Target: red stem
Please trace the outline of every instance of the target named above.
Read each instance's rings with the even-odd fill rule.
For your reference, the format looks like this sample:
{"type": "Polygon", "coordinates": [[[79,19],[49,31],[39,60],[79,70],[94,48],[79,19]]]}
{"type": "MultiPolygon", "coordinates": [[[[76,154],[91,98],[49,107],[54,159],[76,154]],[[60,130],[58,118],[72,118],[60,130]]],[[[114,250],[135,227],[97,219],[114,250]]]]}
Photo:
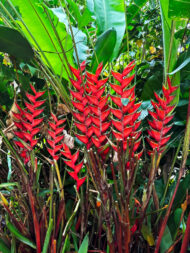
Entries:
{"type": "Polygon", "coordinates": [[[183,175],[185,167],[188,154],[190,138],[190,129],[189,131],[190,123],[190,88],[189,91],[189,100],[187,116],[186,130],[185,133],[183,149],[183,155],[182,162],[180,168],[179,174],[176,186],[170,203],[163,221],[161,227],[159,234],[158,239],[154,253],[158,253],[163,234],[169,217],[174,200],[180,183],[180,181],[183,175]]]}
{"type": "Polygon", "coordinates": [[[160,230],[158,239],[154,253],[158,253],[159,251],[160,244],[162,239],[165,228],[170,214],[171,210],[175,197],[176,194],[179,186],[180,181],[182,174],[181,176],[179,175],[177,183],[175,189],[174,193],[172,197],[171,201],[167,210],[167,212],[162,223],[161,228],[160,230]]]}
{"type": "Polygon", "coordinates": [[[37,249],[37,253],[41,253],[41,248],[40,233],[40,228],[38,220],[36,215],[35,206],[34,199],[31,188],[28,183],[27,188],[28,194],[31,208],[32,212],[34,226],[36,241],[37,249]]]}
{"type": "Polygon", "coordinates": [[[187,252],[188,244],[190,240],[190,213],[189,213],[187,221],[186,229],[184,237],[182,244],[180,253],[185,253],[187,252]]]}

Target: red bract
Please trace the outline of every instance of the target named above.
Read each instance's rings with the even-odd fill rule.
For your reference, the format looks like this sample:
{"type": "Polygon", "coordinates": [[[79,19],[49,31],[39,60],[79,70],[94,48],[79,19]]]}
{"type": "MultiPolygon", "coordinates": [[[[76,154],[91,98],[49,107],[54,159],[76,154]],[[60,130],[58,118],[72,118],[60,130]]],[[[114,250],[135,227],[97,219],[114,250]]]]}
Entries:
{"type": "MultiPolygon", "coordinates": [[[[142,103],[135,103],[135,85],[131,85],[132,80],[134,79],[134,75],[127,77],[126,76],[134,69],[135,65],[133,60],[125,69],[122,74],[116,72],[112,72],[113,77],[120,83],[119,85],[111,84],[111,88],[115,91],[116,95],[110,96],[112,100],[116,107],[110,109],[113,115],[112,124],[113,127],[112,132],[114,137],[118,140],[123,140],[123,146],[124,152],[127,148],[127,139],[130,147],[131,145],[132,137],[134,142],[133,150],[133,154],[138,148],[140,144],[140,139],[141,131],[138,130],[141,122],[138,119],[141,112],[138,110],[142,103]]],[[[117,152],[117,148],[115,145],[114,148],[117,152]]],[[[137,155],[140,157],[142,152],[137,155]]]]}
{"type": "MultiPolygon", "coordinates": [[[[174,97],[172,94],[178,87],[174,86],[172,86],[169,77],[167,79],[168,87],[163,86],[162,90],[163,92],[163,98],[162,98],[156,93],[154,93],[156,98],[157,102],[152,101],[152,104],[154,108],[154,112],[150,111],[149,112],[149,113],[152,117],[152,121],[148,121],[150,128],[150,130],[148,130],[149,137],[147,139],[152,149],[156,149],[158,153],[162,153],[164,151],[166,144],[169,140],[172,134],[168,134],[172,126],[172,124],[167,124],[173,119],[173,115],[171,115],[172,111],[175,107],[171,105],[170,104],[174,97]]],[[[148,152],[152,154],[152,151],[148,152]]]]}
{"type": "MultiPolygon", "coordinates": [[[[76,80],[69,79],[74,87],[75,87],[75,91],[73,90],[70,91],[73,98],[72,103],[75,109],[73,113],[73,115],[75,119],[75,126],[79,129],[82,134],[75,134],[78,139],[83,143],[86,145],[87,149],[89,149],[90,148],[92,144],[91,140],[91,136],[93,132],[91,125],[90,109],[88,104],[88,100],[86,96],[86,85],[84,82],[85,75],[84,77],[84,74],[81,78],[81,74],[79,69],[74,69],[74,68],[70,66],[70,68],[72,72],[76,78],[76,80]]],[[[81,71],[84,71],[85,67],[84,63],[80,64],[81,71]]]]}
{"type": "Polygon", "coordinates": [[[26,92],[26,95],[30,103],[29,103],[25,101],[26,108],[22,110],[16,103],[16,105],[19,111],[19,113],[14,113],[15,118],[19,121],[14,122],[18,130],[14,132],[17,137],[22,140],[15,141],[15,143],[20,149],[20,154],[23,159],[25,164],[29,161],[29,156],[28,152],[32,150],[37,143],[36,135],[39,133],[40,129],[40,125],[43,120],[43,118],[39,118],[39,116],[43,111],[43,109],[38,108],[46,101],[40,101],[36,99],[40,98],[44,93],[45,92],[37,92],[34,87],[30,84],[31,90],[33,91],[34,95],[32,95],[26,92]]]}
{"type": "Polygon", "coordinates": [[[51,130],[48,130],[48,133],[50,137],[47,141],[51,148],[47,148],[48,151],[53,158],[54,160],[58,160],[60,155],[59,152],[63,145],[64,144],[60,144],[64,137],[63,133],[62,135],[64,128],[64,126],[61,127],[61,126],[66,120],[67,119],[62,120],[58,120],[56,116],[53,114],[51,114],[51,115],[53,119],[54,123],[50,121],[49,122],[49,123],[51,130]]]}
{"type": "Polygon", "coordinates": [[[65,150],[60,152],[69,160],[64,160],[65,164],[74,170],[72,171],[68,171],[69,175],[76,181],[77,185],[77,191],[79,191],[80,186],[85,182],[86,178],[87,177],[80,178],[78,177],[78,173],[79,173],[83,166],[83,161],[82,161],[78,164],[77,165],[75,164],[78,159],[79,155],[79,151],[72,155],[70,150],[68,146],[65,144],[63,144],[63,149],[65,150]]]}
{"type": "Polygon", "coordinates": [[[107,154],[109,150],[109,146],[107,149],[106,146],[105,146],[107,142],[106,136],[108,136],[107,131],[110,126],[111,122],[108,121],[108,117],[110,113],[110,109],[108,107],[107,100],[108,102],[108,97],[104,95],[105,89],[105,83],[107,82],[108,78],[102,80],[98,80],[103,67],[103,64],[99,64],[95,74],[92,74],[87,72],[87,82],[86,82],[88,89],[88,94],[87,96],[89,103],[91,111],[92,129],[94,134],[91,139],[92,139],[93,144],[98,148],[98,152],[99,152],[103,155],[107,154]]]}

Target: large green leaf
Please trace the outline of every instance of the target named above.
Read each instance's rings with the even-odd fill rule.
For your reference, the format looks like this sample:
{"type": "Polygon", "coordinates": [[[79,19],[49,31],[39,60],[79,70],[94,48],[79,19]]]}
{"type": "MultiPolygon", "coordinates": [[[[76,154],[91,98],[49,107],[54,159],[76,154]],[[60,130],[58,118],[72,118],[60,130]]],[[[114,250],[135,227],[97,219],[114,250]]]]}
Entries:
{"type": "MultiPolygon", "coordinates": [[[[87,38],[86,34],[77,28],[72,26],[72,27],[74,38],[76,45],[77,52],[79,59],[80,62],[82,62],[87,59],[88,55],[87,54],[88,49],[89,49],[87,45],[87,38]]],[[[53,8],[51,9],[58,18],[60,22],[64,23],[69,34],[70,31],[68,22],[66,14],[63,10],[63,8],[59,7],[57,8],[53,8]]],[[[74,49],[74,54],[75,62],[77,63],[76,57],[76,53],[74,49]]]]}
{"type": "MultiPolygon", "coordinates": [[[[64,24],[59,22],[58,18],[54,14],[50,9],[46,8],[46,6],[41,4],[39,0],[32,0],[34,1],[28,0],[24,1],[20,0],[12,0],[13,4],[18,8],[22,16],[23,20],[27,26],[30,32],[39,46],[38,47],[23,25],[19,22],[23,29],[23,30],[31,42],[36,46],[38,50],[42,50],[44,52],[45,56],[48,60],[50,67],[52,67],[56,74],[61,75],[61,73],[64,78],[68,79],[67,72],[64,70],[63,63],[66,67],[66,62],[63,56],[62,48],[65,50],[68,61],[73,66],[73,58],[72,41],[70,36],[67,32],[64,24]],[[61,44],[56,36],[54,28],[55,28],[60,39],[61,44]]],[[[39,52],[42,56],[44,60],[43,53],[39,52]]]]}
{"type": "Polygon", "coordinates": [[[164,232],[164,233],[162,237],[162,238],[160,246],[160,253],[165,253],[169,248],[172,244],[173,243],[170,231],[167,225],[164,232]]]}
{"type": "Polygon", "coordinates": [[[79,249],[78,253],[87,253],[88,249],[89,240],[88,235],[87,233],[85,237],[86,238],[84,238],[82,243],[79,249]]]}
{"type": "Polygon", "coordinates": [[[169,9],[168,14],[170,18],[175,19],[180,19],[178,18],[186,19],[184,18],[189,19],[190,17],[190,1],[188,0],[169,0],[169,9]]]}
{"type": "Polygon", "coordinates": [[[174,210],[181,205],[181,203],[185,200],[186,194],[187,189],[189,192],[190,188],[190,174],[187,174],[183,180],[181,181],[177,192],[176,195],[173,205],[173,207],[172,207],[174,210]]]}
{"type": "Polygon", "coordinates": [[[173,71],[171,71],[173,72],[168,74],[172,75],[178,72],[179,71],[180,71],[190,63],[190,57],[188,57],[184,62],[173,71]]]}
{"type": "Polygon", "coordinates": [[[80,29],[88,25],[89,22],[92,21],[91,13],[89,9],[86,6],[83,12],[83,14],[81,14],[80,9],[76,2],[73,0],[67,0],[68,4],[69,4],[69,8],[70,12],[72,12],[73,15],[78,24],[79,29],[80,29]]]}
{"type": "Polygon", "coordinates": [[[162,21],[163,38],[164,56],[164,62],[165,74],[172,71],[175,64],[177,60],[177,56],[178,42],[172,34],[174,33],[175,25],[173,21],[169,18],[168,17],[169,2],[164,0],[160,0],[161,13],[162,21]]]}
{"type": "MultiPolygon", "coordinates": [[[[176,39],[174,35],[176,27],[182,26],[183,27],[184,26],[184,22],[180,21],[175,21],[171,19],[168,17],[169,5],[169,1],[161,0],[160,1],[161,12],[162,22],[163,38],[164,58],[165,81],[166,79],[166,75],[171,72],[174,69],[177,62],[178,56],[178,48],[180,41],[176,39]]],[[[173,76],[172,77],[172,85],[179,86],[180,82],[180,72],[178,72],[173,76]]],[[[178,89],[175,94],[175,97],[173,101],[174,104],[177,105],[179,98],[180,89],[178,89]]]]}
{"type": "Polygon", "coordinates": [[[113,58],[117,57],[119,50],[125,31],[126,24],[125,19],[125,10],[124,1],[122,0],[94,0],[94,8],[98,29],[98,33],[101,34],[108,30],[108,29],[113,28],[116,30],[117,35],[116,40],[116,44],[113,52],[112,57],[113,58]]]}
{"type": "Polygon", "coordinates": [[[154,91],[158,91],[161,90],[162,85],[162,81],[160,77],[160,73],[159,72],[155,72],[154,75],[151,76],[146,82],[143,88],[143,89],[142,93],[141,98],[143,101],[152,99],[153,97],[154,99],[154,91]]]}
{"type": "Polygon", "coordinates": [[[33,58],[34,54],[34,53],[31,46],[27,40],[27,39],[22,36],[17,30],[8,27],[2,26],[0,26],[0,52],[2,52],[7,53],[20,59],[26,61],[28,61],[33,58]]]}
{"type": "Polygon", "coordinates": [[[104,64],[111,59],[111,56],[113,52],[115,46],[116,40],[116,33],[115,29],[110,29],[108,30],[99,36],[95,45],[95,52],[92,58],[91,68],[92,72],[95,72],[96,68],[97,68],[98,64],[102,62],[104,66],[104,64]]]}
{"type": "Polygon", "coordinates": [[[6,221],[6,225],[10,232],[19,240],[25,244],[31,247],[31,248],[36,249],[36,245],[30,240],[21,234],[18,230],[13,224],[8,221],[6,221]]]}

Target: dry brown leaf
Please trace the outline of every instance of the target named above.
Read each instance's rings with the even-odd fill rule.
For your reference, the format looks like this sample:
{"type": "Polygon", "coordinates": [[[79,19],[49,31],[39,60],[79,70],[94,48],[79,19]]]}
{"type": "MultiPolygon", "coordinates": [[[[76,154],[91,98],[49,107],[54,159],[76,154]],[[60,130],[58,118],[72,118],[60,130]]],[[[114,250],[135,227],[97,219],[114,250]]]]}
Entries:
{"type": "Polygon", "coordinates": [[[68,107],[64,104],[59,103],[57,109],[58,116],[59,115],[65,115],[69,113],[70,113],[70,111],[68,107]]]}
{"type": "Polygon", "coordinates": [[[63,142],[71,149],[74,148],[74,138],[70,135],[68,134],[66,130],[63,130],[64,138],[63,142]]]}

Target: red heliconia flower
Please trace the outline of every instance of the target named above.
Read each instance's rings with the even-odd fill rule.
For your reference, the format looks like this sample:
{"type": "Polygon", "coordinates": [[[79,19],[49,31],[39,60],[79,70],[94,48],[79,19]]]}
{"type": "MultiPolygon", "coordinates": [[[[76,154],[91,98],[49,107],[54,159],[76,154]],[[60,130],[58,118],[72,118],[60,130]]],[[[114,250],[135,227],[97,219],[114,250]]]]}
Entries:
{"type": "Polygon", "coordinates": [[[61,126],[66,120],[67,119],[58,120],[56,116],[53,114],[51,114],[51,115],[53,119],[54,123],[50,121],[49,120],[49,125],[51,129],[52,130],[48,130],[48,133],[50,137],[47,141],[51,148],[47,148],[48,151],[53,158],[54,160],[58,160],[60,155],[59,151],[63,146],[64,145],[59,143],[64,139],[64,135],[62,134],[64,129],[64,126],[61,127],[61,126]]]}
{"type": "Polygon", "coordinates": [[[63,144],[63,150],[65,150],[60,152],[69,160],[64,160],[65,164],[74,170],[72,171],[68,171],[69,175],[76,181],[77,185],[77,191],[79,191],[80,186],[85,182],[86,178],[87,177],[80,178],[78,177],[78,173],[79,173],[83,166],[83,161],[76,165],[76,161],[78,160],[79,155],[79,151],[72,155],[70,150],[69,147],[65,144],[63,144]]]}
{"type": "MultiPolygon", "coordinates": [[[[74,109],[73,114],[75,121],[75,126],[79,129],[82,134],[75,134],[75,135],[80,141],[86,145],[87,149],[88,149],[92,146],[91,138],[93,131],[91,127],[91,123],[90,110],[87,97],[86,96],[86,85],[84,81],[85,79],[85,75],[82,75],[82,77],[81,77],[81,73],[79,69],[74,69],[74,68],[70,66],[70,68],[72,72],[76,78],[76,80],[69,79],[74,87],[75,87],[75,91],[73,90],[70,91],[73,98],[72,103],[75,110],[74,109]]],[[[84,71],[85,67],[84,61],[80,66],[82,72],[84,71]]]]}
{"type": "MultiPolygon", "coordinates": [[[[167,87],[163,85],[162,89],[163,93],[163,97],[161,98],[158,94],[154,92],[155,97],[158,102],[151,101],[154,108],[154,112],[150,111],[149,112],[149,113],[152,117],[152,121],[148,121],[150,128],[150,130],[148,130],[149,137],[147,139],[150,145],[153,150],[157,150],[158,153],[162,153],[164,151],[166,144],[169,140],[172,134],[168,134],[172,126],[173,125],[168,123],[172,120],[174,115],[171,114],[175,106],[171,106],[171,102],[174,98],[175,97],[171,94],[179,87],[175,86],[172,86],[169,77],[167,79],[168,87],[167,87]]],[[[151,154],[152,152],[153,151],[148,152],[151,154]]]]}
{"type": "MultiPolygon", "coordinates": [[[[117,108],[110,108],[113,116],[112,123],[113,128],[112,131],[114,137],[118,140],[123,140],[123,149],[126,150],[127,148],[127,141],[131,145],[132,138],[134,139],[133,154],[137,150],[141,142],[141,131],[138,130],[141,123],[138,119],[141,113],[138,109],[141,105],[141,103],[135,103],[135,85],[131,85],[132,80],[133,80],[135,75],[133,75],[126,77],[135,67],[134,60],[125,68],[122,74],[115,72],[111,71],[113,76],[120,84],[118,85],[114,84],[110,84],[112,89],[114,90],[117,95],[112,95],[110,96],[113,102],[117,108]]],[[[139,158],[142,155],[142,151],[138,155],[139,158]]],[[[117,146],[112,147],[117,151],[117,146]]]]}
{"type": "Polygon", "coordinates": [[[43,111],[44,110],[39,108],[45,101],[36,100],[41,97],[44,93],[45,91],[41,92],[37,92],[34,87],[30,83],[31,90],[33,91],[34,95],[32,95],[26,92],[27,97],[30,102],[25,101],[26,108],[25,109],[21,109],[17,103],[16,105],[19,111],[19,113],[14,113],[14,117],[18,120],[14,122],[18,130],[14,132],[17,137],[23,141],[14,141],[16,145],[20,148],[20,154],[23,159],[25,164],[30,160],[28,152],[32,150],[37,143],[36,135],[39,133],[40,129],[40,124],[42,123],[43,119],[44,118],[39,118],[39,116],[43,111]]]}
{"type": "Polygon", "coordinates": [[[108,153],[109,149],[109,147],[106,148],[107,139],[106,137],[108,136],[107,131],[109,129],[111,122],[108,121],[108,117],[110,113],[110,109],[107,104],[108,98],[109,97],[104,95],[105,91],[105,83],[107,82],[108,78],[99,81],[99,77],[103,67],[103,66],[102,62],[98,67],[95,74],[92,74],[87,72],[87,81],[86,83],[88,88],[88,94],[87,96],[89,103],[91,111],[92,129],[94,134],[91,138],[94,145],[98,148],[98,152],[99,152],[104,156],[108,153]]]}

